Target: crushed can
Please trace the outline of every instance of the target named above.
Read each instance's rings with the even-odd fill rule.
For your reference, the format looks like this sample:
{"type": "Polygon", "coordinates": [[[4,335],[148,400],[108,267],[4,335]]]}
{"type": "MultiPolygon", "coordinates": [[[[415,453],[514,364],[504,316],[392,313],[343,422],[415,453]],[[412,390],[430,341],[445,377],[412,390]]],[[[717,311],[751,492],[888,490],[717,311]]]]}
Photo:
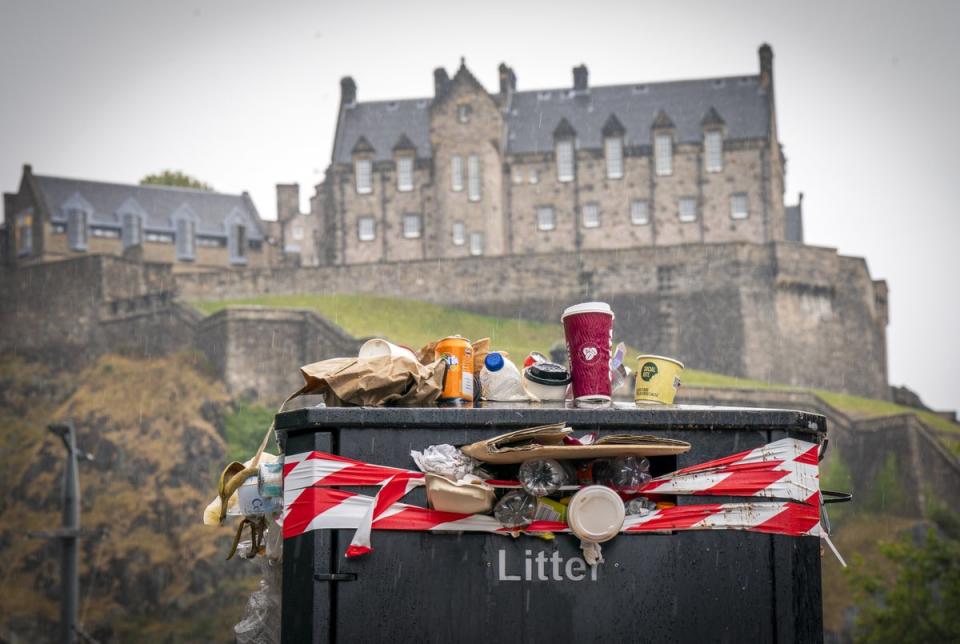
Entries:
{"type": "Polygon", "coordinates": [[[440,397],[440,401],[459,401],[472,402],[474,398],[474,368],[473,351],[470,341],[460,336],[452,336],[443,339],[436,344],[435,351],[435,359],[443,359],[446,363],[446,371],[444,377],[443,389],[440,397]]]}

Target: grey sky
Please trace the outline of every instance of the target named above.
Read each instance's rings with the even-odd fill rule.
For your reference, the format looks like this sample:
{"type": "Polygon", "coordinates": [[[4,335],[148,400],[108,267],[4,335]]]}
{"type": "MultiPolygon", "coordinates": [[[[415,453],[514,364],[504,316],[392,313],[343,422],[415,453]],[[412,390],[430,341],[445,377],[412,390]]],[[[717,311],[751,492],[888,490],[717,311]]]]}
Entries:
{"type": "Polygon", "coordinates": [[[891,323],[888,336],[891,382],[913,386],[930,405],[960,408],[960,306],[957,301],[960,182],[957,177],[960,131],[955,114],[960,101],[960,3],[948,2],[581,2],[540,1],[467,3],[369,2],[314,3],[230,1],[0,2],[0,189],[15,191],[22,163],[31,162],[38,173],[128,182],[164,168],[181,169],[225,191],[249,190],[264,217],[275,216],[275,182],[299,181],[305,201],[329,160],[342,74],[357,79],[360,99],[430,96],[435,65],[454,69],[461,55],[488,89],[497,89],[496,66],[503,60],[515,68],[521,89],[570,85],[572,65],[587,63],[592,85],[757,72],[757,45],[767,40],[773,46],[780,135],[788,158],[788,202],[804,191],[807,242],[866,257],[874,277],[890,281],[891,323]]]}

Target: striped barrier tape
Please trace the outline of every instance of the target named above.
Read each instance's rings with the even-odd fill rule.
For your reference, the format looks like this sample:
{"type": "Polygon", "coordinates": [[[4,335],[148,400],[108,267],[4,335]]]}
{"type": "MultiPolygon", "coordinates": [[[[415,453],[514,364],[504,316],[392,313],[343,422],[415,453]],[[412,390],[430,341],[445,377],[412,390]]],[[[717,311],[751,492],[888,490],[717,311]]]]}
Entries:
{"type": "MultiPolygon", "coordinates": [[[[742,496],[788,499],[802,503],[744,503],[691,505],[662,509],[642,517],[628,517],[622,532],[710,529],[737,529],[793,535],[819,535],[818,445],[788,438],[751,450],[682,469],[648,482],[639,492],[643,494],[742,496]]],[[[490,516],[449,514],[397,502],[414,488],[425,484],[422,472],[371,464],[337,455],[314,451],[291,455],[284,460],[284,510],[282,521],[285,539],[313,529],[357,529],[347,553],[348,558],[371,552],[371,531],[375,529],[448,531],[453,530],[511,533],[490,516]],[[327,488],[326,487],[380,486],[376,498],[327,488]]],[[[566,524],[539,522],[525,529],[529,532],[568,532],[566,524]]],[[[486,481],[501,488],[520,488],[518,481],[486,481]]]]}

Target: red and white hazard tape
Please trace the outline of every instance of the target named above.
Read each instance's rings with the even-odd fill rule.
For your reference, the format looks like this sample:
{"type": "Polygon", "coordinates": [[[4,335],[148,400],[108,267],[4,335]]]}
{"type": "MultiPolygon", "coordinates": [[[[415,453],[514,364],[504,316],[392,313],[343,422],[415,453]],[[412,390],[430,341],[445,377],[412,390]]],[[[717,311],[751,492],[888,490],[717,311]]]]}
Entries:
{"type": "MultiPolygon", "coordinates": [[[[788,502],[757,502],[677,506],[653,511],[645,516],[627,516],[621,531],[625,533],[718,529],[744,530],[793,536],[820,536],[819,506],[788,502]]],[[[304,490],[286,510],[283,522],[284,538],[290,538],[312,530],[325,529],[361,529],[377,504],[375,497],[329,488],[315,487],[304,490]]],[[[441,512],[396,501],[383,509],[372,522],[372,529],[440,532],[455,531],[512,534],[517,530],[505,528],[493,517],[488,515],[441,512]]],[[[571,532],[566,522],[536,521],[524,528],[524,532],[571,532]]]]}
{"type": "MultiPolygon", "coordinates": [[[[650,481],[640,492],[649,494],[739,496],[789,499],[793,501],[689,505],[657,510],[645,516],[628,516],[621,531],[627,533],[713,529],[734,529],[790,535],[826,536],[819,527],[818,445],[794,439],[784,439],[758,448],[682,469],[650,481]]],[[[466,531],[513,534],[491,516],[441,512],[398,502],[415,487],[425,484],[423,473],[404,469],[374,465],[337,455],[314,451],[288,456],[284,463],[284,511],[282,521],[285,539],[318,529],[357,529],[346,556],[350,557],[371,552],[371,530],[466,531]],[[380,486],[376,497],[327,488],[341,486],[380,486]]],[[[566,523],[540,521],[524,528],[528,532],[569,532],[566,523]]],[[[498,487],[520,487],[516,481],[488,481],[498,487]]]]}

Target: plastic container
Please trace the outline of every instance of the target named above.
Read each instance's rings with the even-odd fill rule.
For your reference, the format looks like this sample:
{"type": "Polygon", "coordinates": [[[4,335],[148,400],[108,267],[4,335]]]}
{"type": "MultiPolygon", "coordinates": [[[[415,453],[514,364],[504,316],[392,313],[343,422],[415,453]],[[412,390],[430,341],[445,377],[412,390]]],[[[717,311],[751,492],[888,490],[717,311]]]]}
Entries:
{"type": "Polygon", "coordinates": [[[543,401],[563,401],[571,378],[569,371],[561,365],[550,362],[536,362],[524,370],[524,386],[528,392],[543,401]]]}
{"type": "Polygon", "coordinates": [[[520,371],[511,361],[498,352],[491,352],[486,355],[483,366],[480,372],[481,398],[490,401],[522,401],[529,400],[529,396],[523,388],[520,371]]]}
{"type": "Polygon", "coordinates": [[[530,494],[537,497],[547,496],[558,492],[562,486],[572,484],[575,478],[573,469],[570,465],[554,459],[532,459],[523,462],[519,468],[518,477],[524,489],[530,494]]]}

